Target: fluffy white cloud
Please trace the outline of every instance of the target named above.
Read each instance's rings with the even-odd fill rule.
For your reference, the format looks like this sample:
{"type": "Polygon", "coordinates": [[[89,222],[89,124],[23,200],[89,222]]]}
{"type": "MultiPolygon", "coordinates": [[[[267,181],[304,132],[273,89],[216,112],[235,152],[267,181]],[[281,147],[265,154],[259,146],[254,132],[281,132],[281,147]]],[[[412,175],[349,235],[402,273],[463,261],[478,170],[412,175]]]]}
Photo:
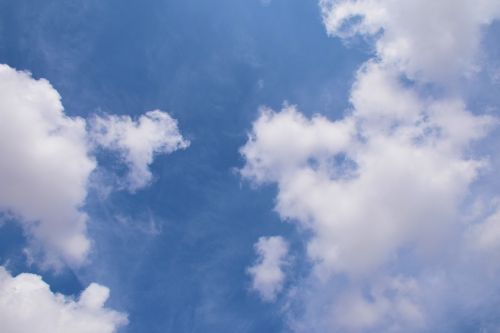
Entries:
{"type": "Polygon", "coordinates": [[[288,178],[290,173],[295,172],[297,167],[307,166],[311,156],[335,155],[341,151],[351,142],[355,129],[353,122],[331,122],[327,119],[319,115],[310,120],[306,119],[294,106],[287,106],[282,112],[277,113],[267,108],[262,108],[260,117],[253,123],[253,130],[246,145],[241,148],[241,152],[246,159],[246,166],[241,170],[242,176],[253,179],[256,183],[273,182],[280,178],[288,178]]]}
{"type": "Polygon", "coordinates": [[[135,121],[125,116],[95,117],[89,125],[83,118],[65,116],[60,96],[47,80],[32,78],[30,73],[18,71],[6,65],[0,65],[0,154],[2,158],[0,164],[0,211],[9,215],[21,223],[29,240],[28,255],[45,267],[59,268],[62,264],[79,265],[85,263],[91,245],[86,233],[87,216],[82,209],[87,195],[89,176],[97,166],[94,155],[96,143],[119,151],[130,168],[129,189],[134,190],[147,185],[153,177],[147,166],[152,163],[155,154],[168,153],[178,149],[187,147],[188,143],[178,132],[176,121],[165,112],[157,111],[148,112],[135,121]]]}
{"type": "Polygon", "coordinates": [[[167,113],[158,110],[154,110],[141,115],[137,121],[133,120],[130,116],[121,116],[109,115],[105,117],[93,117],[91,124],[92,132],[91,134],[93,139],[99,145],[105,148],[118,151],[129,168],[127,180],[127,187],[131,192],[144,187],[151,182],[152,176],[149,166],[152,162],[155,154],[167,154],[179,149],[186,149],[189,145],[189,141],[185,140],[179,132],[177,125],[177,121],[167,113]]]}
{"type": "Polygon", "coordinates": [[[81,211],[87,192],[87,180],[96,165],[93,158],[89,156],[84,119],[67,117],[64,113],[59,94],[45,79],[34,80],[28,72],[19,72],[5,65],[0,65],[0,154],[2,158],[0,164],[0,209],[15,214],[31,238],[31,252],[37,252],[43,246],[46,263],[56,265],[61,257],[67,262],[80,265],[84,260],[89,249],[89,241],[85,234],[86,214],[81,211]]]}
{"type": "Polygon", "coordinates": [[[473,70],[477,64],[474,58],[477,54],[481,40],[481,29],[500,16],[500,3],[495,0],[448,0],[444,1],[422,0],[399,1],[395,0],[320,0],[325,26],[331,35],[347,38],[357,35],[376,39],[376,51],[382,62],[396,66],[403,72],[410,76],[443,82],[451,77],[473,70]]]}
{"type": "Polygon", "coordinates": [[[287,262],[286,258],[288,254],[288,244],[281,236],[274,236],[272,237],[261,237],[254,246],[259,257],[255,265],[248,268],[248,272],[252,278],[252,289],[259,293],[263,300],[268,301],[274,301],[279,292],[283,289],[283,285],[285,280],[285,274],[283,270],[283,267],[287,262]]]}
{"type": "MultiPolygon", "coordinates": [[[[422,288],[411,289],[411,293],[394,286],[394,279],[386,269],[407,260],[414,262],[427,261],[426,257],[450,250],[449,243],[457,241],[454,235],[461,232],[461,206],[470,186],[485,162],[468,158],[466,152],[469,145],[487,132],[491,118],[471,115],[457,100],[421,101],[416,105],[411,103],[416,97],[396,84],[397,89],[391,93],[381,91],[381,95],[404,97],[416,111],[404,118],[396,111],[392,117],[383,112],[377,117],[375,109],[365,114],[365,110],[354,109],[351,115],[335,122],[318,116],[308,120],[293,107],[287,107],[277,113],[265,110],[255,123],[249,140],[241,151],[247,162],[241,173],[257,184],[266,182],[277,183],[279,190],[275,208],[282,217],[300,225],[301,230],[308,230],[313,237],[308,237],[307,251],[313,266],[313,274],[294,288],[294,292],[289,295],[292,303],[300,303],[308,315],[291,314],[294,328],[297,332],[322,332],[334,330],[357,332],[375,330],[379,332],[417,331],[426,325],[430,306],[436,299],[422,301],[419,297],[422,288]],[[323,130],[329,134],[320,142],[310,146],[299,142],[310,142],[310,136],[322,137],[323,130]],[[339,276],[347,277],[347,287],[333,281],[339,276]],[[347,291],[341,294],[332,287],[347,291]],[[383,283],[373,283],[378,279],[384,279],[383,283]]],[[[365,86],[362,81],[378,74],[376,69],[360,71],[357,88],[353,89],[353,96],[361,97],[363,93],[355,90],[365,86]]],[[[379,81],[378,90],[392,89],[394,82],[379,81]]],[[[427,288],[439,296],[441,285],[436,286],[431,283],[427,288]]],[[[403,278],[411,285],[419,286],[419,279],[411,277],[403,278]]],[[[353,97],[354,104],[365,105],[353,97]]],[[[374,97],[369,94],[363,97],[369,99],[374,97]]],[[[388,98],[388,107],[394,106],[388,98]]],[[[376,104],[367,102],[371,108],[376,104]]],[[[496,225],[487,228],[496,230],[496,225]]]]}
{"type": "MultiPolygon", "coordinates": [[[[286,106],[279,112],[263,109],[241,151],[246,163],[241,170],[242,176],[257,184],[270,183],[278,185],[276,208],[282,219],[291,221],[307,232],[307,252],[313,270],[288,290],[287,309],[291,328],[298,332],[417,332],[432,329],[443,322],[452,311],[481,318],[476,309],[492,306],[495,301],[485,286],[492,284],[500,269],[489,260],[500,246],[498,214],[493,214],[483,222],[476,218],[470,226],[470,215],[463,215],[471,186],[488,164],[486,158],[475,157],[471,147],[484,137],[497,122],[495,118],[470,112],[462,98],[444,88],[435,98],[424,84],[429,82],[441,86],[453,86],[456,78],[464,72],[473,70],[480,43],[480,29],[498,16],[500,7],[495,1],[407,1],[373,0],[320,1],[326,27],[330,34],[346,38],[359,34],[375,42],[376,57],[362,65],[357,73],[350,95],[351,108],[342,118],[333,121],[319,115],[307,119],[294,106],[286,106]]],[[[491,321],[480,324],[486,328],[491,321]]]]}
{"type": "Polygon", "coordinates": [[[14,278],[0,265],[0,320],[2,333],[44,333],[48,332],[57,333],[115,333],[119,327],[127,323],[127,319],[125,315],[107,308],[104,305],[109,295],[109,289],[97,284],[91,284],[83,291],[78,300],[73,298],[52,292],[47,284],[38,275],[22,273],[14,278]]]}
{"type": "Polygon", "coordinates": [[[242,174],[258,183],[277,182],[279,189],[276,208],[282,217],[296,221],[313,232],[314,236],[309,242],[308,253],[317,264],[319,270],[355,273],[368,272],[382,264],[400,247],[410,242],[435,243],[456,218],[461,199],[476,176],[483,162],[466,158],[464,152],[469,144],[483,135],[489,127],[490,118],[475,116],[465,110],[463,104],[455,100],[421,101],[415,93],[402,87],[396,78],[384,72],[374,63],[361,70],[352,93],[353,114],[336,122],[317,116],[310,120],[305,118],[293,107],[286,107],[279,114],[266,110],[255,123],[249,140],[241,151],[247,161],[242,174]],[[370,83],[377,81],[377,92],[373,93],[370,83]]]}

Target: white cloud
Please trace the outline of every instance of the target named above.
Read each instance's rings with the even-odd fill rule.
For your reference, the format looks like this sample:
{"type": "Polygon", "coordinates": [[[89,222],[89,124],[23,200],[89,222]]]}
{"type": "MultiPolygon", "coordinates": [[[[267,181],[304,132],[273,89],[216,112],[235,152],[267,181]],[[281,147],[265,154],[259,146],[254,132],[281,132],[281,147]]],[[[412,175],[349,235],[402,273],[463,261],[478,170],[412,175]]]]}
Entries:
{"type": "Polygon", "coordinates": [[[86,225],[88,218],[83,209],[88,190],[89,176],[97,167],[94,155],[95,141],[110,149],[118,149],[130,169],[128,187],[133,190],[146,186],[153,177],[148,167],[152,162],[155,154],[168,153],[178,149],[187,147],[188,143],[178,132],[176,121],[166,113],[157,110],[148,112],[135,121],[126,116],[108,116],[104,118],[94,117],[89,133],[86,128],[88,124],[83,118],[65,116],[60,96],[47,80],[32,78],[30,73],[18,71],[6,65],[0,65],[0,154],[2,158],[0,165],[0,211],[11,215],[22,225],[29,240],[29,246],[26,250],[28,257],[45,267],[59,268],[62,264],[81,265],[85,263],[91,245],[86,233],[86,225]]]}
{"type": "Polygon", "coordinates": [[[0,65],[0,154],[2,158],[0,165],[0,208],[11,212],[16,215],[31,238],[31,251],[38,252],[37,248],[44,247],[46,263],[56,265],[61,257],[67,262],[79,265],[84,261],[90,245],[85,233],[86,215],[81,209],[87,193],[87,181],[96,164],[88,152],[84,119],[67,117],[64,113],[59,94],[45,79],[35,80],[26,72],[19,72],[5,65],[0,65]]]}
{"type": "Polygon", "coordinates": [[[262,108],[260,117],[253,123],[253,130],[247,144],[240,149],[246,160],[246,165],[241,171],[243,176],[252,179],[258,183],[272,182],[281,177],[286,177],[298,167],[307,165],[310,156],[333,155],[339,152],[350,143],[354,134],[354,123],[348,121],[344,122],[332,122],[321,116],[315,116],[312,120],[307,119],[292,106],[288,106],[280,113],[276,113],[267,108],[262,108]]]}
{"type": "Polygon", "coordinates": [[[189,146],[189,142],[183,138],[178,129],[176,120],[171,117],[168,113],[157,110],[153,110],[141,115],[137,121],[133,120],[130,116],[119,116],[111,115],[104,117],[94,117],[91,122],[91,126],[92,130],[91,135],[97,144],[105,148],[118,151],[130,169],[127,178],[127,186],[129,190],[133,192],[148,185],[152,179],[152,175],[149,166],[152,162],[155,154],[168,154],[180,149],[184,149],[189,146]]]}
{"type": "Polygon", "coordinates": [[[282,218],[296,224],[306,237],[307,253],[313,271],[288,289],[287,313],[291,328],[298,332],[416,332],[431,329],[448,318],[450,310],[469,315],[481,307],[488,307],[496,303],[483,281],[494,281],[500,267],[487,262],[500,244],[498,217],[494,214],[484,222],[477,221],[471,226],[464,213],[471,186],[488,164],[470,149],[497,124],[496,118],[471,113],[462,98],[444,88],[436,98],[424,84],[430,82],[440,87],[451,85],[464,72],[473,70],[480,43],[480,29],[499,15],[499,2],[487,1],[432,2],[428,1],[355,0],[351,1],[321,1],[325,24],[330,34],[346,38],[359,34],[375,41],[376,57],[363,64],[357,73],[350,95],[351,108],[339,120],[329,120],[319,115],[308,119],[291,105],[277,112],[264,108],[253,126],[247,142],[240,150],[246,162],[240,174],[256,184],[275,183],[278,189],[275,208],[282,218]]]}
{"type": "Polygon", "coordinates": [[[415,93],[402,87],[396,78],[381,72],[379,66],[374,64],[360,71],[352,93],[353,110],[352,115],[333,122],[319,116],[309,120],[305,118],[293,107],[286,107],[279,113],[264,111],[255,123],[249,140],[241,151],[246,160],[242,175],[258,183],[276,182],[279,188],[276,209],[284,219],[291,219],[313,232],[314,236],[309,242],[308,253],[320,270],[344,272],[353,273],[364,273],[386,262],[398,248],[409,242],[425,243],[437,240],[457,216],[461,199],[474,179],[483,162],[466,158],[463,152],[472,141],[479,138],[487,132],[491,118],[475,116],[465,110],[463,104],[456,100],[421,101],[415,93]],[[376,94],[369,83],[377,80],[376,94]]]}
{"type": "Polygon", "coordinates": [[[283,267],[287,262],[286,258],[288,254],[288,244],[281,236],[274,236],[272,237],[261,237],[254,246],[259,257],[255,265],[248,268],[248,272],[252,278],[252,289],[259,293],[263,300],[268,301],[274,301],[276,297],[282,290],[285,279],[285,274],[283,270],[283,267]]]}
{"type": "Polygon", "coordinates": [[[22,273],[14,278],[0,265],[0,323],[4,333],[93,333],[115,333],[119,327],[127,323],[126,315],[112,310],[103,306],[110,295],[108,288],[94,283],[90,285],[83,291],[78,300],[71,297],[53,293],[45,282],[38,275],[22,273]]]}
{"type": "Polygon", "coordinates": [[[460,75],[464,72],[471,72],[478,65],[475,60],[481,41],[481,29],[495,19],[500,17],[500,3],[495,0],[448,0],[444,1],[422,0],[399,1],[395,0],[320,0],[325,25],[329,34],[346,38],[359,35],[376,39],[376,53],[383,63],[397,66],[401,71],[414,78],[444,82],[451,77],[460,75]]]}
{"type": "Polygon", "coordinates": [[[388,332],[400,332],[403,327],[413,327],[422,328],[425,324],[424,318],[417,300],[420,293],[418,284],[415,280],[398,277],[386,279],[377,283],[369,290],[370,300],[363,296],[360,290],[350,290],[342,295],[333,311],[333,318],[339,329],[350,331],[361,331],[382,325],[386,322],[391,323],[382,330],[388,332]]]}
{"type": "MultiPolygon", "coordinates": [[[[448,298],[439,299],[442,283],[436,286],[424,279],[425,288],[416,287],[421,283],[419,276],[402,278],[414,287],[410,293],[394,286],[402,281],[386,268],[429,262],[425,270],[433,270],[433,260],[449,266],[445,257],[435,256],[453,249],[456,235],[462,232],[461,206],[470,186],[486,162],[468,158],[466,152],[470,144],[487,133],[492,118],[476,116],[465,110],[463,104],[456,100],[424,101],[414,104],[415,96],[400,86],[391,93],[383,90],[394,88],[395,82],[384,82],[395,78],[387,77],[377,85],[381,95],[397,96],[415,108],[415,113],[404,117],[395,110],[393,117],[383,112],[379,116],[356,109],[342,120],[330,121],[319,116],[308,120],[293,107],[287,107],[276,113],[266,109],[255,123],[248,142],[241,150],[246,162],[241,174],[257,184],[276,183],[279,189],[275,208],[282,218],[298,224],[300,230],[307,230],[307,252],[313,267],[313,274],[295,286],[288,296],[292,304],[298,304],[307,314],[290,313],[292,328],[298,332],[321,332],[335,330],[350,332],[378,331],[383,332],[417,331],[427,325],[430,308],[436,303],[446,307],[448,298]],[[335,281],[340,275],[346,279],[347,287],[335,281]],[[312,145],[306,144],[315,140],[310,138],[324,138],[312,145]],[[423,288],[425,296],[420,297],[423,288]]],[[[378,75],[375,70],[361,71],[353,95],[361,98],[364,76],[378,75]]],[[[457,281],[448,281],[456,287],[460,285],[457,281]]],[[[452,268],[462,275],[464,269],[452,268]]],[[[395,107],[388,98],[388,107],[395,107]]],[[[371,93],[362,98],[371,99],[371,93]]]]}

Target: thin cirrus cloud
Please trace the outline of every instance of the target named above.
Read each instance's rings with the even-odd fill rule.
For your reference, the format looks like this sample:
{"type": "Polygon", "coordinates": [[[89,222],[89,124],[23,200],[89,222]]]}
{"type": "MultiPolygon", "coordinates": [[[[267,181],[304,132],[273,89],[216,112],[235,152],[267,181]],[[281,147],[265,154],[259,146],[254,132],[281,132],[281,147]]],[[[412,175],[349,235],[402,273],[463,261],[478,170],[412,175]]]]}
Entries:
{"type": "Polygon", "coordinates": [[[488,156],[472,156],[470,148],[485,138],[496,126],[497,118],[469,110],[464,99],[447,89],[481,69],[477,56],[480,51],[482,29],[499,16],[500,6],[497,1],[408,1],[360,0],[356,1],[320,1],[325,27],[330,35],[346,39],[360,35],[375,43],[374,56],[357,71],[350,95],[350,110],[339,120],[331,120],[319,115],[307,119],[295,106],[286,106],[279,112],[264,108],[253,125],[247,143],[239,150],[246,161],[240,175],[256,184],[277,184],[276,209],[282,219],[291,221],[307,232],[307,256],[312,264],[311,272],[295,284],[285,296],[289,318],[290,328],[297,332],[324,332],[333,331],[356,332],[412,332],[453,326],[459,322],[446,316],[453,312],[473,317],[483,328],[494,324],[476,310],[496,303],[485,284],[494,283],[493,275],[499,268],[486,260],[499,245],[497,212],[487,218],[467,212],[473,183],[488,169],[488,156]],[[444,88],[438,97],[423,88],[427,83],[444,88]],[[460,297],[455,291],[461,289],[460,297]]]}

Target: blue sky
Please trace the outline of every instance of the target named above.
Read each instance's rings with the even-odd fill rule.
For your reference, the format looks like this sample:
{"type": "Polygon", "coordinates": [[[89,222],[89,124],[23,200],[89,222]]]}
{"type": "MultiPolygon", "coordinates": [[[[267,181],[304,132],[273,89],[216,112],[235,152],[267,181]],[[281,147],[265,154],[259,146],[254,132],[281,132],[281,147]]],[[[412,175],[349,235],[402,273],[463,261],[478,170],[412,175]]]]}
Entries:
{"type": "MultiPolygon", "coordinates": [[[[111,328],[91,330],[91,318],[75,316],[87,328],[74,328],[74,332],[436,332],[496,332],[500,326],[497,318],[500,235],[496,169],[499,165],[497,118],[500,85],[499,6],[493,1],[444,1],[434,9],[431,1],[409,1],[407,6],[388,1],[236,0],[59,1],[0,0],[0,63],[5,64],[0,108],[5,126],[28,108],[33,116],[59,107],[37,95],[59,93],[64,110],[58,117],[68,120],[83,139],[58,133],[82,153],[73,160],[62,152],[53,152],[54,165],[6,170],[20,179],[0,176],[8,184],[0,197],[0,263],[7,271],[0,271],[0,283],[25,283],[18,277],[39,276],[50,286],[46,301],[55,293],[66,294],[62,309],[81,299],[106,298],[88,286],[93,282],[110,289],[106,305],[97,302],[96,318],[111,310],[100,324],[111,322],[111,328]],[[61,198],[70,197],[70,213],[85,222],[75,222],[37,205],[42,202],[62,213],[66,208],[52,191],[73,186],[76,191],[61,190],[61,198]],[[75,232],[90,243],[77,250],[63,241],[75,232]],[[40,189],[41,197],[22,194],[41,178],[40,189]],[[161,109],[162,121],[145,113],[161,109]],[[60,237],[67,223],[79,226],[60,237]],[[484,272],[485,280],[470,275],[469,270],[484,272]],[[78,170],[67,180],[63,170],[78,170]],[[136,189],[130,180],[142,176],[136,189]],[[33,99],[42,105],[21,104],[33,99]],[[454,296],[460,285],[464,297],[454,296]]],[[[0,148],[4,165],[27,165],[26,160],[16,161],[6,134],[0,148]]],[[[35,315],[24,330],[12,320],[5,333],[37,332],[35,315]]],[[[17,137],[14,146],[30,145],[24,157],[32,154],[44,142],[17,137]]],[[[39,131],[36,121],[23,127],[26,133],[39,131]]],[[[67,332],[72,326],[54,326],[67,332]]]]}

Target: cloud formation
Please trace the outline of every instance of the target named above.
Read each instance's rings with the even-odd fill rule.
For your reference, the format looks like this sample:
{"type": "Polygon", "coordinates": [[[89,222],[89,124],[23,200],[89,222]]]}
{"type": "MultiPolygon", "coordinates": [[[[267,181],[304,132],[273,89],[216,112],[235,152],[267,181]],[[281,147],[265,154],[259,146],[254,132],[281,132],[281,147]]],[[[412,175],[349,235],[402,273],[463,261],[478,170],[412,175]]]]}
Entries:
{"type": "Polygon", "coordinates": [[[282,219],[296,223],[307,241],[307,255],[313,270],[286,293],[290,327],[297,332],[418,332],[428,330],[456,331],[457,319],[447,317],[452,312],[471,317],[483,328],[495,324],[477,310],[495,303],[484,287],[486,281],[492,282],[499,266],[488,264],[485,259],[500,245],[498,214],[472,216],[468,210],[472,186],[482,172],[487,172],[488,158],[475,155],[472,148],[496,126],[497,118],[468,110],[466,101],[448,90],[464,72],[472,72],[476,69],[482,28],[497,17],[500,9],[495,1],[463,1],[453,2],[369,0],[335,1],[320,1],[327,31],[332,35],[347,39],[359,34],[375,44],[375,57],[359,67],[350,94],[350,107],[340,119],[330,120],[320,115],[307,118],[294,106],[286,106],[278,112],[264,108],[253,125],[247,142],[240,151],[246,161],[241,173],[243,177],[258,185],[269,183],[277,185],[276,209],[282,219]],[[439,95],[434,95],[425,87],[429,83],[441,88],[439,95]],[[483,272],[482,279],[468,272],[473,267],[474,272],[483,272]],[[466,297],[457,296],[454,291],[460,288],[466,297]]]}
{"type": "Polygon", "coordinates": [[[87,194],[87,184],[89,175],[96,167],[95,160],[89,155],[85,120],[77,117],[71,118],[64,114],[60,94],[44,79],[34,80],[28,72],[19,72],[6,65],[0,65],[0,154],[2,158],[0,165],[0,206],[2,210],[11,212],[22,224],[31,239],[31,250],[37,252],[43,246],[45,255],[44,262],[50,265],[56,265],[60,259],[73,264],[82,264],[90,247],[90,243],[86,236],[86,226],[87,216],[81,209],[87,194]]]}
{"type": "Polygon", "coordinates": [[[159,110],[153,110],[142,115],[135,121],[129,116],[124,116],[108,115],[104,117],[94,117],[91,121],[91,135],[93,140],[100,146],[107,149],[118,151],[130,170],[127,176],[127,187],[129,191],[133,192],[148,185],[152,179],[152,175],[149,166],[153,161],[154,155],[159,154],[168,154],[180,149],[186,149],[189,145],[189,141],[185,140],[179,132],[177,125],[177,121],[168,114],[159,110]]]}
{"type": "Polygon", "coordinates": [[[97,143],[106,149],[118,150],[129,168],[128,188],[133,191],[151,183],[152,175],[148,168],[156,154],[167,154],[181,148],[186,148],[189,143],[179,134],[176,121],[166,113],[158,110],[148,112],[135,121],[127,116],[94,117],[89,123],[84,119],[65,115],[60,96],[46,79],[33,79],[30,73],[16,70],[6,65],[0,65],[0,154],[2,158],[0,165],[0,210],[22,224],[29,241],[28,255],[43,267],[59,268],[64,264],[79,266],[85,263],[91,244],[86,234],[87,215],[83,209],[88,190],[89,176],[98,167],[94,155],[97,143]]]}
{"type": "MultiPolygon", "coordinates": [[[[176,121],[166,113],[158,110],[147,112],[136,121],[127,116],[95,116],[89,123],[84,119],[65,115],[60,96],[46,79],[35,80],[28,72],[17,71],[6,65],[0,65],[0,154],[2,158],[0,165],[0,212],[22,224],[29,242],[26,252],[30,259],[44,268],[58,269],[63,265],[79,266],[84,264],[92,244],[86,233],[88,218],[84,208],[91,173],[98,167],[94,154],[98,148],[118,151],[130,170],[127,179],[127,189],[134,191],[149,184],[152,178],[149,166],[156,154],[167,154],[190,145],[179,133],[176,121]]],[[[37,275],[23,273],[14,278],[0,265],[0,320],[3,331],[11,333],[38,332],[111,333],[127,322],[126,316],[103,306],[109,295],[108,288],[93,283],[84,290],[78,300],[51,292],[49,286],[37,275]]]]}
{"type": "MultiPolygon", "coordinates": [[[[309,243],[308,253],[321,269],[353,273],[364,273],[383,263],[399,246],[410,241],[426,241],[441,234],[448,224],[456,218],[460,201],[482,165],[482,161],[463,158],[462,149],[474,139],[481,137],[488,127],[488,117],[475,117],[454,101],[442,101],[438,104],[432,103],[413,120],[363,116],[361,111],[339,122],[331,122],[319,116],[310,120],[305,118],[293,107],[287,107],[277,114],[266,110],[254,125],[252,135],[242,150],[247,162],[241,174],[259,183],[263,180],[277,183],[279,188],[276,208],[282,218],[297,221],[304,227],[314,231],[314,236],[309,243]],[[273,144],[266,144],[271,132],[273,144]],[[450,112],[456,113],[458,117],[448,116],[450,112]],[[317,137],[321,140],[309,145],[317,137]],[[293,148],[293,153],[286,152],[293,148]]],[[[379,91],[384,95],[383,89],[390,87],[378,85],[379,91]]],[[[392,106],[392,99],[385,101],[392,106]]],[[[361,75],[373,75],[370,71],[361,75]]]]}
{"type": "Polygon", "coordinates": [[[473,72],[478,64],[476,57],[480,47],[482,29],[500,16],[500,3],[495,0],[463,0],[429,1],[412,0],[408,1],[386,0],[320,0],[325,26],[330,35],[345,38],[350,38],[356,35],[374,39],[377,55],[384,64],[394,66],[410,77],[443,83],[465,72],[473,72]]]}
{"type": "Polygon", "coordinates": [[[283,266],[287,265],[288,246],[287,242],[281,236],[274,236],[270,237],[260,237],[258,241],[254,246],[255,250],[258,255],[257,263],[247,269],[252,278],[252,289],[258,292],[264,301],[274,301],[278,293],[283,289],[283,285],[285,281],[285,274],[283,270],[283,266]]]}
{"type": "Polygon", "coordinates": [[[57,333],[115,333],[119,327],[127,323],[127,319],[124,314],[108,309],[104,305],[109,296],[109,291],[106,287],[93,283],[86,288],[77,299],[59,294],[54,294],[40,276],[26,273],[14,277],[0,265],[0,320],[3,333],[44,333],[48,332],[57,333]]]}

